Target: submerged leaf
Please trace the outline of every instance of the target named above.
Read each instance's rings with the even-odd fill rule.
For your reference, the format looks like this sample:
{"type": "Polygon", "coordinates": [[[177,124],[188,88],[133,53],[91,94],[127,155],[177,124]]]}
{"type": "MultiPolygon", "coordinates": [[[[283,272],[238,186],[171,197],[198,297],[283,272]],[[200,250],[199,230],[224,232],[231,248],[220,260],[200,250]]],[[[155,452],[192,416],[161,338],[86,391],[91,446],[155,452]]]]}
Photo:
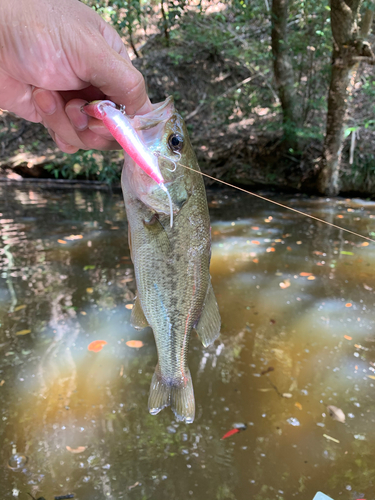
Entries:
{"type": "Polygon", "coordinates": [[[66,449],[70,452],[76,454],[81,453],[86,450],[87,447],[85,446],[80,446],[76,448],[75,449],[70,447],[71,446],[66,446],[66,449]]]}
{"type": "Polygon", "coordinates": [[[31,330],[26,329],[24,330],[23,330],[16,332],[17,337],[18,336],[25,335],[31,333],[31,330]]]}
{"type": "Polygon", "coordinates": [[[144,343],[142,341],[136,340],[131,340],[126,342],[126,345],[131,348],[140,348],[144,346],[144,343]]]}
{"type": "Polygon", "coordinates": [[[91,342],[88,346],[88,350],[96,353],[102,350],[105,345],[107,345],[107,342],[103,340],[98,340],[91,342]]]}
{"type": "Polygon", "coordinates": [[[16,307],[15,306],[14,312],[16,312],[23,309],[27,307],[26,305],[21,305],[16,307]]]}
{"type": "Polygon", "coordinates": [[[336,407],[332,405],[328,406],[327,407],[327,411],[328,409],[330,415],[333,419],[342,423],[345,423],[345,415],[343,411],[339,408],[336,407]]]}

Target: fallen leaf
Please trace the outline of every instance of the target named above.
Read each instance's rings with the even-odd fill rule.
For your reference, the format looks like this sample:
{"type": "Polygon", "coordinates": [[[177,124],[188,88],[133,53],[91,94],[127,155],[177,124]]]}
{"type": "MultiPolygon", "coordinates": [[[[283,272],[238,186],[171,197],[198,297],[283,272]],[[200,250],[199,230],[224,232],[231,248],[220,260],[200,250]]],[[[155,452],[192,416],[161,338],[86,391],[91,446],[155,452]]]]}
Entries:
{"type": "Polygon", "coordinates": [[[292,251],[292,249],[289,245],[287,248],[288,251],[292,251]]]}
{"type": "Polygon", "coordinates": [[[86,315],[88,314],[84,311],[81,311],[80,314],[85,316],[86,315]]]}
{"type": "Polygon", "coordinates": [[[138,482],[136,482],[132,485],[127,488],[130,490],[134,488],[139,485],[141,484],[137,481],[138,482]]]}
{"type": "Polygon", "coordinates": [[[317,278],[314,276],[310,276],[306,279],[310,280],[314,280],[317,278]]]}
{"type": "Polygon", "coordinates": [[[345,307],[352,307],[352,303],[347,303],[346,302],[345,307]]]}
{"type": "Polygon", "coordinates": [[[260,392],[270,392],[274,390],[273,388],[261,388],[257,390],[260,392]]]}
{"type": "Polygon", "coordinates": [[[306,272],[302,272],[301,271],[300,276],[305,277],[312,276],[313,273],[306,272]]]}
{"type": "Polygon", "coordinates": [[[122,377],[124,372],[124,367],[122,364],[121,367],[119,376],[122,377]]]}
{"type": "Polygon", "coordinates": [[[336,217],[341,219],[345,217],[342,215],[337,215],[336,217]]]}
{"type": "Polygon", "coordinates": [[[126,345],[131,348],[140,348],[144,346],[144,343],[142,341],[136,340],[131,340],[126,342],[126,345]]]}
{"type": "Polygon", "coordinates": [[[91,342],[88,346],[88,350],[96,353],[102,350],[105,345],[107,345],[107,342],[103,340],[98,340],[91,342]]]}
{"type": "Polygon", "coordinates": [[[282,397],[287,398],[288,398],[288,399],[293,397],[291,393],[282,393],[282,397]]]}
{"type": "Polygon", "coordinates": [[[94,292],[93,288],[89,287],[90,288],[86,288],[86,292],[90,294],[92,294],[94,292]]]}
{"type": "Polygon", "coordinates": [[[19,336],[26,335],[32,332],[30,331],[32,330],[25,329],[17,332],[16,333],[15,335],[19,336]]]}
{"type": "Polygon", "coordinates": [[[259,230],[259,227],[255,226],[251,227],[252,230],[259,230]]]}
{"type": "Polygon", "coordinates": [[[340,251],[340,254],[345,255],[354,255],[354,253],[349,251],[340,251]]]}
{"type": "Polygon", "coordinates": [[[80,446],[76,448],[75,449],[70,447],[71,446],[66,446],[66,449],[70,452],[76,454],[77,454],[81,453],[85,451],[87,447],[85,446],[80,446]]]}
{"type": "Polygon", "coordinates": [[[373,290],[373,288],[365,284],[363,284],[363,286],[366,290],[371,291],[373,290]]]}
{"type": "Polygon", "coordinates": [[[360,245],[362,246],[366,247],[364,246],[369,246],[369,242],[364,242],[360,245]]]}
{"type": "Polygon", "coordinates": [[[96,266],[94,265],[85,265],[83,269],[84,271],[91,270],[95,269],[96,266]]]}
{"type": "Polygon", "coordinates": [[[264,375],[275,370],[274,369],[272,366],[269,366],[269,367],[261,372],[261,375],[264,375]]]}
{"type": "Polygon", "coordinates": [[[373,375],[367,375],[368,378],[375,380],[375,376],[373,375]]]}
{"type": "Polygon", "coordinates": [[[324,437],[328,440],[330,440],[336,443],[340,443],[340,441],[326,434],[323,434],[323,438],[324,437]]]}
{"type": "Polygon", "coordinates": [[[75,240],[82,239],[83,237],[83,235],[72,235],[64,237],[65,240],[73,241],[75,240]]]}
{"type": "Polygon", "coordinates": [[[352,337],[348,336],[349,335],[344,335],[344,338],[348,340],[352,340],[352,337]]]}
{"type": "Polygon", "coordinates": [[[1,387],[5,384],[5,380],[1,380],[0,383],[0,387],[1,387]]]}
{"type": "Polygon", "coordinates": [[[260,242],[256,240],[252,240],[251,243],[256,245],[260,245],[260,242]]]}
{"type": "Polygon", "coordinates": [[[58,243],[62,244],[66,244],[68,243],[64,240],[58,239],[58,241],[57,239],[58,243]]]}
{"type": "Polygon", "coordinates": [[[288,288],[291,284],[289,279],[285,279],[285,280],[279,283],[280,288],[284,289],[288,288]]]}
{"type": "Polygon", "coordinates": [[[302,405],[298,402],[296,402],[295,405],[299,410],[302,410],[302,405]]]}
{"type": "Polygon", "coordinates": [[[242,429],[237,428],[233,428],[235,429],[232,429],[225,434],[221,439],[222,440],[226,439],[226,438],[230,437],[235,434],[241,432],[242,429]]]}
{"type": "Polygon", "coordinates": [[[254,258],[252,261],[255,263],[259,263],[259,259],[258,258],[254,258]]]}
{"type": "Polygon", "coordinates": [[[15,307],[14,312],[16,312],[20,310],[24,309],[28,306],[24,305],[20,305],[20,306],[15,307]]]}
{"type": "Polygon", "coordinates": [[[126,303],[125,308],[130,310],[133,309],[133,304],[127,304],[126,303]]]}
{"type": "Polygon", "coordinates": [[[267,253],[274,252],[275,252],[275,248],[273,247],[268,247],[266,250],[267,253]]]}
{"type": "Polygon", "coordinates": [[[342,423],[345,423],[345,415],[343,411],[339,408],[336,407],[332,405],[328,406],[327,405],[327,410],[328,410],[331,417],[335,420],[342,423]]]}

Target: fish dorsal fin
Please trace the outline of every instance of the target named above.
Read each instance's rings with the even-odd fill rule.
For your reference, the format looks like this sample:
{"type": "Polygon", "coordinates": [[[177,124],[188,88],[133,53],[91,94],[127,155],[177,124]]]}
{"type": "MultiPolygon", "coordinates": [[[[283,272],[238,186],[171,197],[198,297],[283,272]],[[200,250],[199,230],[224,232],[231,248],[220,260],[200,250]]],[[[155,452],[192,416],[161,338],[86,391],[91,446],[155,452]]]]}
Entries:
{"type": "Polygon", "coordinates": [[[131,319],[130,321],[132,326],[136,329],[143,329],[149,326],[149,324],[145,316],[138,296],[137,296],[135,300],[134,306],[133,306],[131,315],[131,319]]]}
{"type": "Polygon", "coordinates": [[[220,333],[221,320],[218,306],[211,283],[210,281],[201,315],[195,329],[203,345],[206,347],[213,343],[218,337],[220,333]]]}

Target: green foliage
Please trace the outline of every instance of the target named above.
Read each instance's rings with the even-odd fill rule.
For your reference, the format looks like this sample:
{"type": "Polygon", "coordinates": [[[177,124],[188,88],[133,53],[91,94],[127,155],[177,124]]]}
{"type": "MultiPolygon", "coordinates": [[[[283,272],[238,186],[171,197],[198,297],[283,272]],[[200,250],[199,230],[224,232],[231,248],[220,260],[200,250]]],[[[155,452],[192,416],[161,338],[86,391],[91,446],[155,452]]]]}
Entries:
{"type": "Polygon", "coordinates": [[[121,170],[118,162],[114,156],[119,153],[105,152],[99,152],[92,149],[87,151],[80,151],[71,155],[65,154],[65,160],[63,165],[50,164],[45,166],[45,169],[51,173],[55,178],[72,179],[79,179],[96,180],[110,184],[120,180],[121,170]]]}

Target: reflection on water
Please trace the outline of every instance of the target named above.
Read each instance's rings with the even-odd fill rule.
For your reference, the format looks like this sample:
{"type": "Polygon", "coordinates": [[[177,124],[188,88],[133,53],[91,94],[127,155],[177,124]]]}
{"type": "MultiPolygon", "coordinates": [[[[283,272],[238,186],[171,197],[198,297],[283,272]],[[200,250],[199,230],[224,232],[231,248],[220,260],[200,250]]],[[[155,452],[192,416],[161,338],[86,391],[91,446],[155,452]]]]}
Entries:
{"type": "MultiPolygon", "coordinates": [[[[0,187],[0,411],[1,499],[40,497],[51,500],[58,495],[74,494],[77,500],[166,499],[268,500],[311,499],[319,489],[335,499],[374,498],[375,484],[375,314],[374,245],[332,228],[233,191],[209,193],[213,236],[212,279],[222,316],[222,335],[214,345],[204,350],[197,338],[192,338],[189,362],[196,392],[197,414],[193,425],[176,424],[169,409],[154,417],[147,412],[148,391],[156,360],[156,350],[151,330],[136,331],[128,324],[135,286],[127,239],[126,219],[121,196],[95,192],[46,190],[0,187]],[[345,425],[330,418],[326,405],[341,407],[346,416],[345,425]],[[221,441],[221,437],[237,423],[247,424],[247,430],[221,441]],[[98,354],[87,350],[93,340],[108,342],[98,354]],[[141,340],[145,346],[135,350],[125,344],[130,340],[141,340]]],[[[375,234],[375,207],[360,200],[327,200],[303,197],[284,197],[282,202],[373,238],[375,234]]]]}

